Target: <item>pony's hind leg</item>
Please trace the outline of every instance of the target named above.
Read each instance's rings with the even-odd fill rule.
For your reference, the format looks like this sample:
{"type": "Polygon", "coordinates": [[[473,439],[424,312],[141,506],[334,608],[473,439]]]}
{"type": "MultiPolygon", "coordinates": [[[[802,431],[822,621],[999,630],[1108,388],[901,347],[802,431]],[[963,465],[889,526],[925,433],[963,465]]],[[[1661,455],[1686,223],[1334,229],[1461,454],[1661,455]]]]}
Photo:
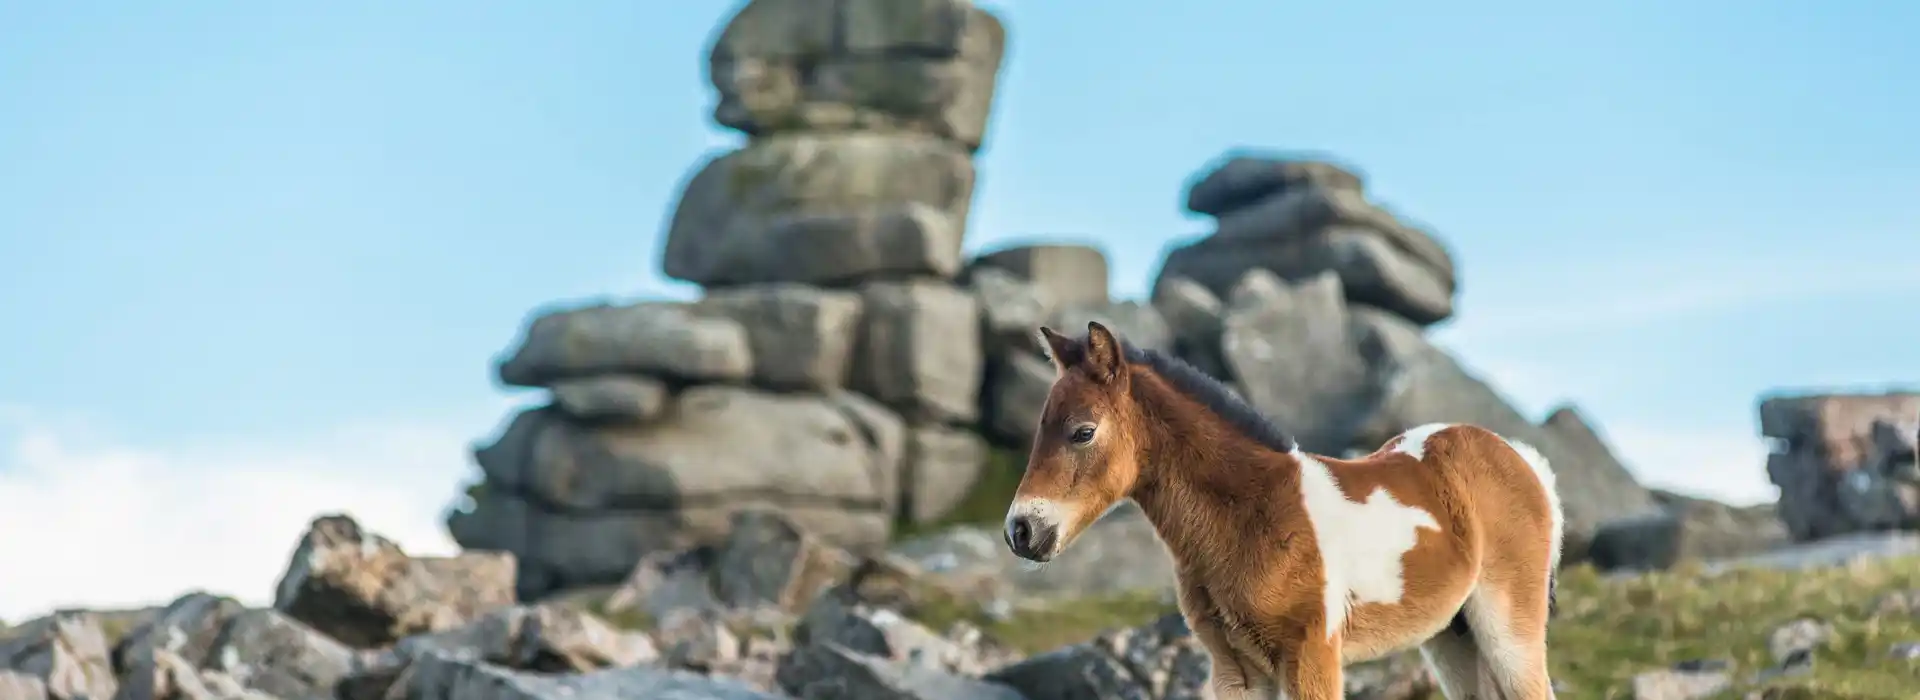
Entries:
{"type": "Polygon", "coordinates": [[[1484,584],[1470,596],[1465,608],[1473,640],[1487,671],[1503,697],[1508,700],[1551,700],[1555,697],[1548,674],[1546,628],[1548,602],[1546,589],[1541,586],[1518,586],[1522,591],[1490,590],[1484,584]]]}
{"type": "Polygon", "coordinates": [[[1483,664],[1477,644],[1462,617],[1456,617],[1456,625],[1451,625],[1420,645],[1421,656],[1434,676],[1446,700],[1490,700],[1482,685],[1483,664]]]}

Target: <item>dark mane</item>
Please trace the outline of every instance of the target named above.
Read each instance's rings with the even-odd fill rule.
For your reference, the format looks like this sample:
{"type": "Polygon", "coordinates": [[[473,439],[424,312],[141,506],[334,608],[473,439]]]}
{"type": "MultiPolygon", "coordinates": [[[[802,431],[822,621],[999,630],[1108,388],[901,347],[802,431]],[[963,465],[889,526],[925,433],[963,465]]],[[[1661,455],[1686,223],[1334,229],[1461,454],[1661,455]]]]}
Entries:
{"type": "Polygon", "coordinates": [[[1237,429],[1245,436],[1275,451],[1290,452],[1297,446],[1295,440],[1272,421],[1222,382],[1179,358],[1154,350],[1139,348],[1121,339],[1125,359],[1129,364],[1145,365],[1184,395],[1202,405],[1237,429]]]}

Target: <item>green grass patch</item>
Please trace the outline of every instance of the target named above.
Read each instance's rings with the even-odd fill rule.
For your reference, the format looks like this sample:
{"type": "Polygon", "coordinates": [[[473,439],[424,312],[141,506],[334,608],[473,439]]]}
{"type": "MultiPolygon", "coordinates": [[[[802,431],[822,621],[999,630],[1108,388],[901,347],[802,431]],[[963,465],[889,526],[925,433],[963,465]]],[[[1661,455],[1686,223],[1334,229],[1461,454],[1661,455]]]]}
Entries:
{"type": "Polygon", "coordinates": [[[1634,674],[1701,658],[1731,661],[1736,688],[1723,697],[1741,697],[1754,688],[1743,684],[1773,663],[1766,646],[1770,632],[1800,617],[1811,617],[1832,626],[1835,634],[1816,652],[1814,673],[1777,679],[1761,686],[1776,689],[1777,697],[1864,698],[1910,698],[1920,694],[1920,664],[1889,658],[1887,651],[1897,643],[1920,641],[1920,614],[1876,612],[1876,602],[1890,593],[1920,589],[1920,557],[1864,562],[1856,566],[1796,571],[1742,570],[1705,577],[1695,565],[1626,579],[1607,580],[1585,566],[1564,572],[1560,579],[1560,614],[1550,626],[1550,656],[1556,680],[1571,688],[1562,698],[1625,698],[1634,674]]]}
{"type": "Polygon", "coordinates": [[[937,532],[956,525],[982,525],[995,526],[1003,520],[1010,501],[1024,473],[1026,455],[1007,448],[994,447],[990,451],[980,478],[953,511],[931,523],[917,524],[903,519],[895,522],[894,539],[904,539],[937,532]]]}
{"type": "Polygon", "coordinates": [[[909,612],[911,617],[936,630],[942,630],[959,621],[971,623],[998,642],[1026,653],[1038,653],[1089,640],[1106,631],[1143,625],[1177,609],[1157,591],[1140,592],[1052,602],[1019,609],[1006,619],[997,621],[986,616],[977,603],[949,598],[932,600],[909,612]]]}
{"type": "Polygon", "coordinates": [[[640,606],[632,606],[618,610],[610,610],[608,604],[617,587],[611,586],[597,586],[566,591],[541,602],[554,604],[587,612],[604,620],[616,628],[645,631],[653,628],[656,621],[640,606]]]}

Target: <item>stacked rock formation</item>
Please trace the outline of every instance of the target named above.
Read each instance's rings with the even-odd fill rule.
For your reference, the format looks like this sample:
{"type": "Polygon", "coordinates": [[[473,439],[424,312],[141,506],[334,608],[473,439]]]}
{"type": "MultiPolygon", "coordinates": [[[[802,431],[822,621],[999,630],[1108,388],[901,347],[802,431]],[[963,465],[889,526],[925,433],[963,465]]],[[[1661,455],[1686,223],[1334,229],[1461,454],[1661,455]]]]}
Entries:
{"type": "MultiPolygon", "coordinates": [[[[1369,452],[1398,433],[1426,423],[1474,423],[1535,446],[1555,467],[1568,512],[1567,562],[1583,559],[1595,538],[1634,539],[1632,547],[1608,546],[1607,550],[1656,551],[1637,542],[1677,536],[1678,520],[1641,487],[1575,408],[1563,407],[1538,424],[1523,415],[1495,390],[1424,337],[1422,327],[1450,316],[1456,279],[1449,253],[1429,236],[1364,200],[1362,176],[1331,161],[1229,154],[1192,181],[1187,208],[1218,217],[1218,232],[1170,251],[1154,284],[1154,303],[1179,331],[1175,350],[1192,363],[1234,383],[1248,400],[1293,434],[1307,450],[1330,454],[1369,452]]],[[[1657,565],[1628,558],[1620,566],[1657,565]]]]}
{"type": "Polygon", "coordinates": [[[1178,276],[1198,283],[1217,296],[1227,297],[1249,269],[1266,269],[1291,282],[1305,281],[1329,270],[1338,275],[1345,298],[1389,311],[1424,326],[1451,317],[1456,280],[1451,254],[1429,234],[1366,199],[1363,177],[1352,169],[1327,159],[1286,157],[1235,152],[1192,181],[1187,198],[1187,209],[1216,218],[1216,230],[1211,235],[1171,250],[1164,263],[1161,279],[1178,276]]]}
{"type": "Polygon", "coordinates": [[[1777,512],[1793,538],[1804,541],[1859,531],[1920,528],[1920,469],[1915,463],[1916,444],[1920,442],[1920,394],[1910,393],[1786,395],[1763,398],[1758,407],[1762,435],[1772,439],[1775,449],[1766,462],[1769,478],[1781,491],[1777,512]]]}
{"type": "Polygon", "coordinates": [[[715,121],[750,135],[747,146],[709,159],[688,181],[666,233],[662,262],[666,275],[705,287],[700,301],[586,306],[540,314],[498,371],[504,384],[546,388],[553,400],[516,417],[497,442],[475,453],[487,479],[471,510],[449,523],[463,546],[511,551],[520,556],[521,594],[620,581],[643,555],[724,536],[730,513],[752,504],[774,508],[833,544],[863,551],[887,541],[894,518],[935,519],[969,490],[987,453],[971,427],[978,417],[981,362],[976,298],[955,284],[974,180],[973,152],[981,146],[1006,38],[1000,20],[962,0],[755,0],[736,12],[711,47],[710,78],[720,94],[715,121]]]}

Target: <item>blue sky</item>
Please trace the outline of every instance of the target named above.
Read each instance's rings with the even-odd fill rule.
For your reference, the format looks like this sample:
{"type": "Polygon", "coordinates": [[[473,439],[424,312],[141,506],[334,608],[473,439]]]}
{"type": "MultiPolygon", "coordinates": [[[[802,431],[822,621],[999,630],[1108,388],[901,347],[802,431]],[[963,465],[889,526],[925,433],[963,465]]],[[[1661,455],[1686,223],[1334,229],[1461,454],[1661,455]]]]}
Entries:
{"type": "MultiPolygon", "coordinates": [[[[0,618],[62,599],[138,599],[201,583],[264,596],[302,524],[318,509],[346,508],[418,549],[445,549],[436,515],[467,470],[466,445],[493,432],[516,397],[493,385],[489,365],[538,306],[592,297],[687,296],[695,291],[659,277],[660,235],[681,181],[703,155],[741,139],[712,125],[703,51],[733,3],[208,2],[0,3],[0,185],[0,323],[16,339],[0,346],[0,533],[0,552],[32,557],[83,541],[153,565],[188,567],[148,583],[34,580],[0,595],[0,618]],[[27,542],[25,526],[60,527],[67,538],[27,542]]],[[[968,247],[979,249],[1025,239],[1089,240],[1109,251],[1117,296],[1141,295],[1165,246],[1208,228],[1179,208],[1188,176],[1230,146],[1325,150],[1362,167],[1376,199],[1430,226],[1455,252],[1463,282],[1458,317],[1435,335],[1532,414],[1577,400],[1644,479],[1741,501],[1768,497],[1752,408],[1758,393],[1777,387],[1912,385],[1920,254],[1920,94],[1911,89],[1920,4],[1702,0],[1687,3],[1349,2],[1073,3],[1003,0],[1011,45],[980,174],[968,247]]]]}

